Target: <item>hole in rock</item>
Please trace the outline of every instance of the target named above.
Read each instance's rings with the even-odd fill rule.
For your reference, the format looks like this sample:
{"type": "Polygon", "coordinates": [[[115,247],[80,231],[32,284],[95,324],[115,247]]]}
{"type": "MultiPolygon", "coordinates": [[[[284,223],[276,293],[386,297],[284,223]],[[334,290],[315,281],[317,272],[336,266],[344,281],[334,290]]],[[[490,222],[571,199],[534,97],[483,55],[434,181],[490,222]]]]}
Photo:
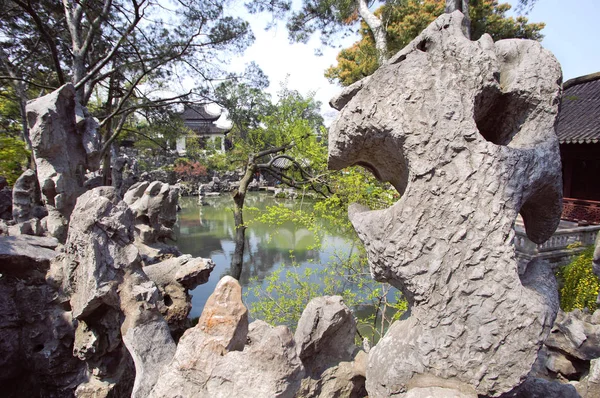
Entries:
{"type": "Polygon", "coordinates": [[[68,312],[72,310],[72,308],[69,301],[65,301],[61,303],[60,302],[60,306],[64,311],[68,312]]]}
{"type": "Polygon", "coordinates": [[[44,349],[44,345],[42,344],[38,344],[33,347],[33,351],[37,353],[38,352],[42,351],[44,349]]]}
{"type": "Polygon", "coordinates": [[[417,44],[416,48],[421,51],[423,52],[427,52],[428,48],[430,47],[430,43],[428,39],[423,39],[417,44]]]}
{"type": "Polygon", "coordinates": [[[474,116],[475,122],[480,133],[486,140],[495,144],[507,146],[519,132],[523,124],[527,119],[534,105],[528,102],[517,92],[502,93],[497,86],[487,86],[475,97],[474,112],[474,116]]]}
{"type": "Polygon", "coordinates": [[[368,163],[363,161],[358,161],[360,162],[355,163],[355,165],[360,166],[364,168],[374,175],[378,180],[382,180],[381,176],[380,175],[376,169],[372,165],[368,163]]]}
{"type": "Polygon", "coordinates": [[[163,299],[164,303],[167,307],[171,306],[173,303],[173,301],[169,294],[165,294],[163,299]]]}
{"type": "Polygon", "coordinates": [[[407,55],[405,54],[403,54],[398,57],[398,58],[394,60],[393,64],[397,64],[403,61],[407,58],[407,55]]]}
{"type": "Polygon", "coordinates": [[[522,217],[526,233],[529,239],[535,243],[541,244],[551,237],[556,228],[559,221],[559,215],[562,209],[560,205],[560,193],[552,183],[544,186],[539,187],[535,193],[526,200],[519,211],[522,217]]]}

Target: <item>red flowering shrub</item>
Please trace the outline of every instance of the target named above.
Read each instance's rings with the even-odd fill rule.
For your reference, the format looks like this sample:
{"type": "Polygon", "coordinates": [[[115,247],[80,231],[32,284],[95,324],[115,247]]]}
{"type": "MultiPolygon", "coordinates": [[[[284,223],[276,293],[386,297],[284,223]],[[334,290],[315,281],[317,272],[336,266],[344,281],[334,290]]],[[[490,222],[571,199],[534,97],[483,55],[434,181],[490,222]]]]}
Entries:
{"type": "Polygon", "coordinates": [[[207,175],[207,168],[200,163],[196,161],[194,162],[186,160],[179,160],[173,170],[177,174],[178,178],[180,178],[185,181],[193,180],[198,177],[205,176],[207,175]]]}

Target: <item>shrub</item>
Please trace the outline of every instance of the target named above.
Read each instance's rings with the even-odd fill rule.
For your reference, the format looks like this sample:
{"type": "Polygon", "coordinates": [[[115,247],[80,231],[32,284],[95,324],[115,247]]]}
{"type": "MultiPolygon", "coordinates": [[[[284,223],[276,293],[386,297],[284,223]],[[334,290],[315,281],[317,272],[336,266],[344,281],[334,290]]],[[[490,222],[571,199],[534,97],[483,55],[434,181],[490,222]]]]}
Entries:
{"type": "Polygon", "coordinates": [[[198,162],[193,162],[181,159],[177,163],[173,170],[177,175],[180,178],[187,181],[203,176],[207,176],[207,168],[203,165],[198,162]]]}
{"type": "Polygon", "coordinates": [[[596,301],[598,294],[600,285],[598,277],[593,272],[592,265],[594,246],[587,248],[584,252],[567,265],[561,268],[558,272],[558,277],[562,286],[560,289],[560,305],[563,310],[568,312],[577,308],[582,309],[587,308],[592,312],[597,309],[596,301]]]}
{"type": "Polygon", "coordinates": [[[1,137],[0,140],[0,164],[0,174],[6,178],[9,185],[12,186],[25,169],[29,160],[30,153],[27,149],[25,142],[17,138],[9,137],[1,137]]]}

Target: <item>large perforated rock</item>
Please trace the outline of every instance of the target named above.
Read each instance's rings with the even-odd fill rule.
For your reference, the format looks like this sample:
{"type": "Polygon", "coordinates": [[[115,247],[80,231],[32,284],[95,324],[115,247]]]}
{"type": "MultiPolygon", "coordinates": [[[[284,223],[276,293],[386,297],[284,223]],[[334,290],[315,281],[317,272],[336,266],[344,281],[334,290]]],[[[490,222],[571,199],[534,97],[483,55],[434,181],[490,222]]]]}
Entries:
{"type": "Polygon", "coordinates": [[[383,339],[371,350],[367,372],[367,390],[373,398],[408,392],[415,378],[427,377],[431,385],[420,384],[418,388],[440,387],[449,382],[464,393],[496,396],[517,386],[529,372],[539,348],[551,328],[558,308],[554,276],[546,265],[535,261],[520,278],[515,257],[513,224],[518,213],[522,214],[528,238],[539,244],[551,236],[559,222],[562,192],[560,157],[554,127],[560,95],[561,71],[557,60],[536,41],[504,40],[494,43],[488,34],[472,42],[461,33],[462,13],[443,14],[405,48],[371,76],[346,89],[331,105],[342,110],[329,132],[329,167],[337,169],[357,164],[371,169],[378,178],[390,182],[403,196],[389,209],[374,212],[356,205],[350,208],[350,219],[366,247],[373,276],[402,290],[412,306],[410,318],[395,323],[383,339]]]}
{"type": "Polygon", "coordinates": [[[135,369],[135,376],[131,397],[146,397],[155,383],[161,368],[171,360],[176,348],[168,326],[157,308],[158,290],[143,271],[141,259],[133,242],[133,214],[112,187],[98,187],[80,196],[73,211],[63,255],[57,259],[61,267],[56,279],[61,282],[63,293],[69,297],[73,317],[78,320],[74,351],[79,358],[87,362],[90,373],[88,382],[81,387],[84,391],[104,382],[119,383],[121,377],[128,377],[123,372],[131,358],[135,369]]]}
{"type": "Polygon", "coordinates": [[[133,185],[124,195],[124,200],[132,210],[135,216],[135,222],[136,234],[140,241],[146,244],[151,244],[168,239],[174,239],[175,235],[172,229],[177,219],[177,207],[179,196],[179,191],[178,187],[157,181],[151,182],[140,182],[133,185]]]}
{"type": "MultiPolygon", "coordinates": [[[[49,211],[54,218],[63,218],[63,225],[67,223],[79,195],[85,192],[84,179],[87,169],[97,169],[99,161],[99,135],[97,131],[98,124],[78,102],[75,95],[75,87],[71,84],[67,84],[49,94],[28,102],[26,112],[32,149],[43,199],[49,211]]],[[[55,232],[55,236],[63,241],[67,228],[58,228],[55,232]]],[[[60,221],[52,223],[58,225],[60,221]]]]}

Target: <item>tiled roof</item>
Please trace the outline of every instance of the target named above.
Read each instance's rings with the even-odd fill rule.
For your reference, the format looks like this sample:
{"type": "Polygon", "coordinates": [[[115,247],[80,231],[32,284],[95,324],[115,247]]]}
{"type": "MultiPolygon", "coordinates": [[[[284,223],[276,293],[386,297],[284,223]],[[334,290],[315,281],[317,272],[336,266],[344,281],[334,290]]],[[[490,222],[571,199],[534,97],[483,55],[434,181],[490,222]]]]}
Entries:
{"type": "Polygon", "coordinates": [[[563,84],[564,88],[557,127],[557,133],[560,144],[587,143],[596,143],[600,142],[600,73],[596,73],[569,80],[563,84]]]}
{"type": "Polygon", "coordinates": [[[182,114],[182,118],[185,126],[199,134],[204,135],[224,134],[230,131],[232,127],[226,127],[222,125],[218,125],[215,123],[221,115],[222,111],[220,107],[214,105],[217,104],[211,104],[207,105],[202,105],[186,106],[182,114]]]}
{"type": "Polygon", "coordinates": [[[197,120],[216,121],[220,116],[220,112],[218,116],[207,111],[205,105],[199,105],[195,106],[186,106],[182,115],[184,121],[193,120],[197,120]]]}

